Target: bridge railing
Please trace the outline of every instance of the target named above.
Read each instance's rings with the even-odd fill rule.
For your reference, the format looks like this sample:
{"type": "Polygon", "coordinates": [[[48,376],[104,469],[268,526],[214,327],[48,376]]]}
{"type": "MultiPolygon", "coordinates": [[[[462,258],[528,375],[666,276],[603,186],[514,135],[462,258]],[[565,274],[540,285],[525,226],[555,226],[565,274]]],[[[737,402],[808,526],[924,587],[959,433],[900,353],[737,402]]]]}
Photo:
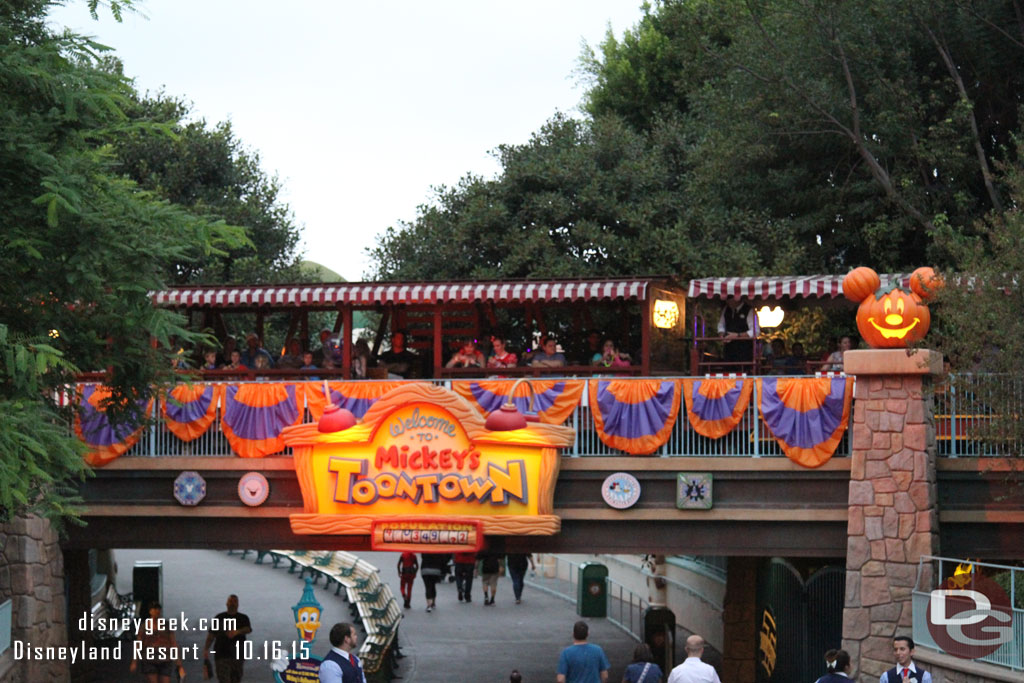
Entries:
{"type": "MultiPolygon", "coordinates": [[[[915,643],[955,656],[977,660],[1018,671],[1024,669],[1024,568],[954,558],[925,556],[920,559],[917,583],[912,593],[913,616],[913,636],[915,643]],[[1008,597],[1012,621],[1006,624],[989,617],[980,634],[961,626],[954,628],[968,639],[983,636],[987,639],[996,637],[996,627],[1011,627],[1011,635],[1008,641],[1002,643],[993,653],[979,657],[978,647],[965,647],[963,651],[955,652],[938,645],[929,626],[929,607],[933,590],[943,588],[948,577],[958,576],[962,583],[962,588],[987,593],[985,586],[980,586],[972,579],[980,573],[1001,587],[1008,597]],[[923,579],[928,574],[921,569],[929,562],[935,566],[930,582],[923,579]]],[[[960,609],[948,608],[950,612],[960,612],[966,605],[966,599],[960,599],[960,609]]],[[[977,623],[970,617],[964,617],[968,623],[977,623]]],[[[948,626],[942,626],[948,633],[954,630],[948,626]]],[[[945,617],[957,616],[945,613],[945,617]]],[[[985,594],[990,601],[993,596],[985,594]]],[[[981,608],[975,600],[975,607],[981,608]]],[[[997,604],[993,599],[992,606],[997,604]]]]}
{"type": "MultiPolygon", "coordinates": [[[[711,439],[698,434],[689,423],[685,403],[683,399],[669,439],[652,455],[656,457],[701,456],[773,457],[784,457],[781,449],[761,420],[757,387],[755,383],[750,401],[737,426],[729,433],[718,439],[711,439]]],[[[220,408],[212,425],[202,436],[190,442],[183,442],[170,432],[159,418],[164,397],[158,397],[153,402],[152,421],[136,445],[127,452],[125,457],[200,456],[228,456],[233,453],[222,429],[220,408]]],[[[573,457],[610,456],[624,456],[628,454],[605,444],[599,436],[589,402],[589,392],[584,390],[579,403],[564,424],[576,429],[577,437],[572,447],[563,450],[563,455],[573,457]]],[[[848,456],[850,452],[850,437],[848,428],[834,455],[838,457],[848,456]]],[[[450,381],[436,379],[435,384],[450,387],[450,381]]],[[[308,410],[304,408],[306,421],[312,420],[308,410]]],[[[677,377],[644,379],[678,379],[677,377]]],[[[550,379],[580,379],[551,377],[550,379]]]]}
{"type": "Polygon", "coordinates": [[[1021,440],[1021,429],[1010,420],[1003,420],[1002,415],[1021,416],[1024,412],[1024,377],[1017,375],[993,374],[952,374],[935,387],[934,408],[938,454],[947,457],[1016,456],[1024,454],[1024,444],[1021,440]]]}

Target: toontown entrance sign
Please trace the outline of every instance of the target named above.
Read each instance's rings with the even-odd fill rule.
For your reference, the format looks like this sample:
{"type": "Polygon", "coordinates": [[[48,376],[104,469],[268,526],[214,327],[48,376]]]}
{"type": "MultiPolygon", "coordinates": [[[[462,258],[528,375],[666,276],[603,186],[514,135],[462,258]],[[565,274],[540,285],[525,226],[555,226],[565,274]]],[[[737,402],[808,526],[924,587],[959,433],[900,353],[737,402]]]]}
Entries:
{"type": "Polygon", "coordinates": [[[554,490],[559,470],[559,448],[572,445],[576,432],[565,426],[530,422],[525,428],[497,431],[488,429],[479,412],[459,395],[433,384],[406,384],[385,395],[366,412],[362,421],[339,431],[321,431],[325,424],[302,424],[285,429],[284,440],[293,450],[294,463],[303,498],[304,512],[289,515],[292,532],[302,535],[369,535],[374,550],[478,550],[485,536],[555,535],[561,528],[561,519],[553,513],[554,490]]]}

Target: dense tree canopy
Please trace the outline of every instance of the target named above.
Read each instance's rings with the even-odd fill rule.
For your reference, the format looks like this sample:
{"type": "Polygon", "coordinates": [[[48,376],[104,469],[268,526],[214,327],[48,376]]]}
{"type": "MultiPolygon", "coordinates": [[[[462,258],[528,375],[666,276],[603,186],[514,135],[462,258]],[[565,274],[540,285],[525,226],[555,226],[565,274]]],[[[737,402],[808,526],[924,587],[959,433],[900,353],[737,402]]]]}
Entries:
{"type": "Polygon", "coordinates": [[[234,134],[229,121],[211,127],[203,120],[190,120],[190,108],[181,100],[161,94],[150,97],[133,96],[124,109],[130,120],[151,125],[140,126],[115,140],[114,152],[120,164],[119,170],[147,190],[196,214],[243,227],[251,243],[214,254],[191,253],[189,260],[174,263],[168,273],[170,282],[182,284],[293,282],[301,279],[298,253],[299,231],[288,206],[279,199],[281,185],[277,177],[268,177],[261,167],[258,154],[245,148],[234,134]]]}
{"type": "Polygon", "coordinates": [[[83,471],[76,443],[68,435],[67,417],[55,400],[75,369],[104,371],[112,392],[111,413],[115,419],[131,418],[138,400],[149,395],[154,385],[170,377],[169,351],[172,338],[195,339],[176,314],[153,306],[146,292],[163,287],[170,266],[222,254],[245,245],[244,231],[190,212],[142,189],[120,174],[114,150],[119,140],[142,132],[148,124],[133,120],[125,113],[135,95],[127,81],[99,65],[98,46],[72,33],[56,32],[46,26],[47,1],[22,0],[0,3],[0,274],[0,416],[0,517],[28,509],[59,517],[66,510],[60,482],[83,471]]]}
{"type": "Polygon", "coordinates": [[[607,273],[668,272],[682,278],[725,274],[843,272],[852,265],[869,264],[881,270],[904,270],[926,263],[949,267],[955,257],[935,235],[940,228],[970,237],[980,217],[1005,210],[1007,188],[995,167],[1017,159],[1010,139],[1019,128],[1020,92],[1024,91],[1024,27],[1014,1],[972,2],[965,0],[905,0],[833,2],[826,0],[684,0],[653,4],[636,26],[584,55],[583,68],[591,83],[585,97],[586,121],[556,117],[525,146],[499,148],[502,170],[494,180],[467,178],[456,188],[442,188],[416,219],[384,234],[373,254],[380,277],[607,273]]]}

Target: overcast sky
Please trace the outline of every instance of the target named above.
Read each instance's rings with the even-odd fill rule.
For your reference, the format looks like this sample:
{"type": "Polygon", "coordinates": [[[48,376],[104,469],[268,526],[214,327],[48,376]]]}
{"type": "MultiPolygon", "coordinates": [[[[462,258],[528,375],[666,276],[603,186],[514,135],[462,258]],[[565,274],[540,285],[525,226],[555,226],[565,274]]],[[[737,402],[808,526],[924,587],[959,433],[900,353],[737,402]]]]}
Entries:
{"type": "Polygon", "coordinates": [[[610,26],[617,36],[640,20],[640,0],[522,0],[512,3],[483,0],[361,2],[232,0],[146,0],[140,4],[143,16],[127,16],[121,25],[102,13],[99,21],[90,20],[84,0],[74,1],[50,15],[55,24],[71,26],[114,48],[141,92],[163,90],[193,102],[195,115],[211,123],[229,119],[242,143],[260,154],[264,169],[284,181],[284,197],[302,228],[305,257],[323,264],[350,280],[361,280],[371,269],[365,250],[386,227],[414,218],[417,206],[431,199],[430,186],[453,185],[467,172],[493,177],[499,166],[488,153],[500,144],[522,144],[556,111],[577,114],[583,91],[576,70],[583,41],[596,48],[610,26]]]}

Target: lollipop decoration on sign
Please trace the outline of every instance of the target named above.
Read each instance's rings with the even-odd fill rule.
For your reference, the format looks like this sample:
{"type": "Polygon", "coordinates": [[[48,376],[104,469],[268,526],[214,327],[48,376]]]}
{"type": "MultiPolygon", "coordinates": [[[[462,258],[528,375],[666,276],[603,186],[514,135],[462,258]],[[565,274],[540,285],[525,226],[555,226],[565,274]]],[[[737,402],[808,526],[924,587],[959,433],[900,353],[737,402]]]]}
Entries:
{"type": "Polygon", "coordinates": [[[897,283],[886,289],[880,289],[880,278],[872,268],[860,267],[851,271],[843,280],[844,295],[850,300],[860,303],[856,318],[858,329],[863,339],[873,348],[903,348],[923,339],[930,326],[930,313],[926,302],[942,284],[932,268],[920,267],[911,274],[909,290],[899,287],[897,283]]]}
{"type": "Polygon", "coordinates": [[[324,380],[323,385],[325,397],[329,404],[325,409],[318,423],[318,430],[323,433],[328,433],[342,431],[351,427],[358,423],[354,414],[349,410],[341,407],[331,402],[331,396],[327,381],[324,380]]]}

